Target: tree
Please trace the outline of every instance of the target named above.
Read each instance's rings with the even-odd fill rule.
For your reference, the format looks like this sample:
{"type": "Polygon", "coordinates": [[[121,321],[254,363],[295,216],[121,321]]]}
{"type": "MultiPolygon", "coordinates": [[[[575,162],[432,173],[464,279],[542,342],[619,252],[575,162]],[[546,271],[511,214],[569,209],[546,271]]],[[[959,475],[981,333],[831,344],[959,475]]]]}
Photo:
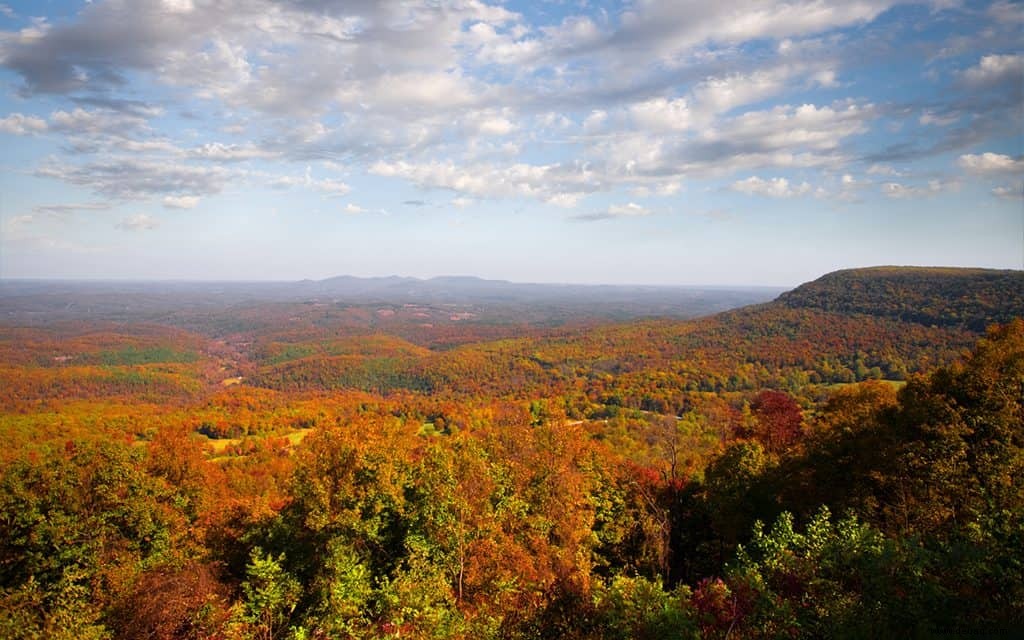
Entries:
{"type": "Polygon", "coordinates": [[[242,584],[244,620],[248,623],[252,636],[258,640],[276,640],[287,627],[301,594],[300,584],[281,567],[285,556],[273,557],[257,548],[252,551],[250,563],[247,567],[247,578],[242,584]]]}
{"type": "Polygon", "coordinates": [[[801,438],[803,415],[802,410],[797,402],[787,393],[767,389],[760,392],[751,403],[751,410],[757,422],[753,435],[770,453],[781,453],[792,447],[801,438]]]}

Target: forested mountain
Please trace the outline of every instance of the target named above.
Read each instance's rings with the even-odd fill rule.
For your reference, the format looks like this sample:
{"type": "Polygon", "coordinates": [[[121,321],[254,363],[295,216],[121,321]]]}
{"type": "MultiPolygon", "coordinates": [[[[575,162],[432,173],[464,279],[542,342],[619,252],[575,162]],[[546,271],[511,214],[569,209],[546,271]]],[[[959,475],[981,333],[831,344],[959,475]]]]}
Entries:
{"type": "MultiPolygon", "coordinates": [[[[155,313],[148,304],[115,313],[117,293],[102,317],[62,315],[56,320],[26,322],[16,308],[0,328],[0,637],[105,639],[548,638],[851,638],[999,636],[1024,626],[1024,326],[1020,272],[880,268],[833,273],[768,302],[692,320],[656,318],[607,323],[596,316],[554,324],[526,297],[520,306],[457,308],[438,302],[204,299],[209,307],[155,313]]],[[[80,293],[50,290],[43,306],[77,305],[80,293]]]]}
{"type": "Polygon", "coordinates": [[[864,314],[897,319],[927,325],[964,327],[981,332],[990,323],[1006,322],[1012,318],[1024,316],[1024,271],[953,268],[887,267],[835,271],[780,296],[778,302],[791,308],[833,311],[850,314],[864,314]]]}

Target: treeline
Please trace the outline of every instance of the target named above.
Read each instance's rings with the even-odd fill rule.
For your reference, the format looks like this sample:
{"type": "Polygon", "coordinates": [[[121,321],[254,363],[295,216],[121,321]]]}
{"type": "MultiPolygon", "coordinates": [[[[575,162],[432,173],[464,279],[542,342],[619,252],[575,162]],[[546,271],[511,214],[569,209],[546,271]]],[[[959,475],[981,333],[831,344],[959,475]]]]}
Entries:
{"type": "MultiPolygon", "coordinates": [[[[779,390],[760,390],[738,408],[714,394],[682,417],[615,414],[592,422],[565,419],[571,397],[530,402],[497,399],[470,407],[451,399],[364,398],[323,417],[297,448],[272,437],[253,444],[250,454],[222,464],[212,464],[188,426],[165,425],[143,447],[99,438],[38,447],[9,462],[0,474],[0,636],[7,638],[708,638],[933,637],[1009,634],[1024,622],[1024,321],[993,328],[961,363],[910,376],[902,389],[873,381],[838,388],[819,403],[779,390]],[[623,441],[639,449],[635,456],[623,451],[623,441]]],[[[259,411],[273,394],[240,401],[239,410],[259,411]]]]}

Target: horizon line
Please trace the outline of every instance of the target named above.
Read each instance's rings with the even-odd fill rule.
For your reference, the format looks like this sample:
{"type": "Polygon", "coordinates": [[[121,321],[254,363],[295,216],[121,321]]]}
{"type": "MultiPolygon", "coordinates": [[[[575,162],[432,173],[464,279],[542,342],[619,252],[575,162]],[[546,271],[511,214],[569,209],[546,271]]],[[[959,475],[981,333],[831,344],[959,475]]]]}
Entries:
{"type": "Polygon", "coordinates": [[[321,283],[340,278],[350,278],[358,280],[386,280],[393,279],[426,282],[449,279],[475,280],[479,282],[518,285],[596,287],[604,287],[685,288],[748,289],[790,289],[800,284],[762,284],[666,283],[630,283],[543,281],[512,280],[461,274],[447,274],[427,277],[407,276],[393,274],[381,276],[358,276],[350,274],[340,274],[323,278],[278,279],[243,279],[221,278],[217,279],[181,278],[83,277],[38,277],[26,276],[10,277],[0,276],[0,283],[11,282],[101,284],[145,284],[150,283],[173,284],[284,284],[321,283]]]}

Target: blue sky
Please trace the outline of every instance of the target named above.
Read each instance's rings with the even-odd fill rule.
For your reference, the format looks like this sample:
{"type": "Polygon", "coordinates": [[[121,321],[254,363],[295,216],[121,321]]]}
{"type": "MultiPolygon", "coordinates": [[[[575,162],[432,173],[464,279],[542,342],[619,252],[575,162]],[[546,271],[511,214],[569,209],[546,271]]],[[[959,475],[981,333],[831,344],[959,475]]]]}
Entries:
{"type": "Polygon", "coordinates": [[[482,0],[104,0],[6,2],[0,14],[0,278],[302,279],[340,275],[467,275],[535,282],[794,285],[838,268],[884,264],[951,265],[1024,269],[1024,98],[1023,9],[1014,2],[843,0],[489,2],[482,0]]]}

